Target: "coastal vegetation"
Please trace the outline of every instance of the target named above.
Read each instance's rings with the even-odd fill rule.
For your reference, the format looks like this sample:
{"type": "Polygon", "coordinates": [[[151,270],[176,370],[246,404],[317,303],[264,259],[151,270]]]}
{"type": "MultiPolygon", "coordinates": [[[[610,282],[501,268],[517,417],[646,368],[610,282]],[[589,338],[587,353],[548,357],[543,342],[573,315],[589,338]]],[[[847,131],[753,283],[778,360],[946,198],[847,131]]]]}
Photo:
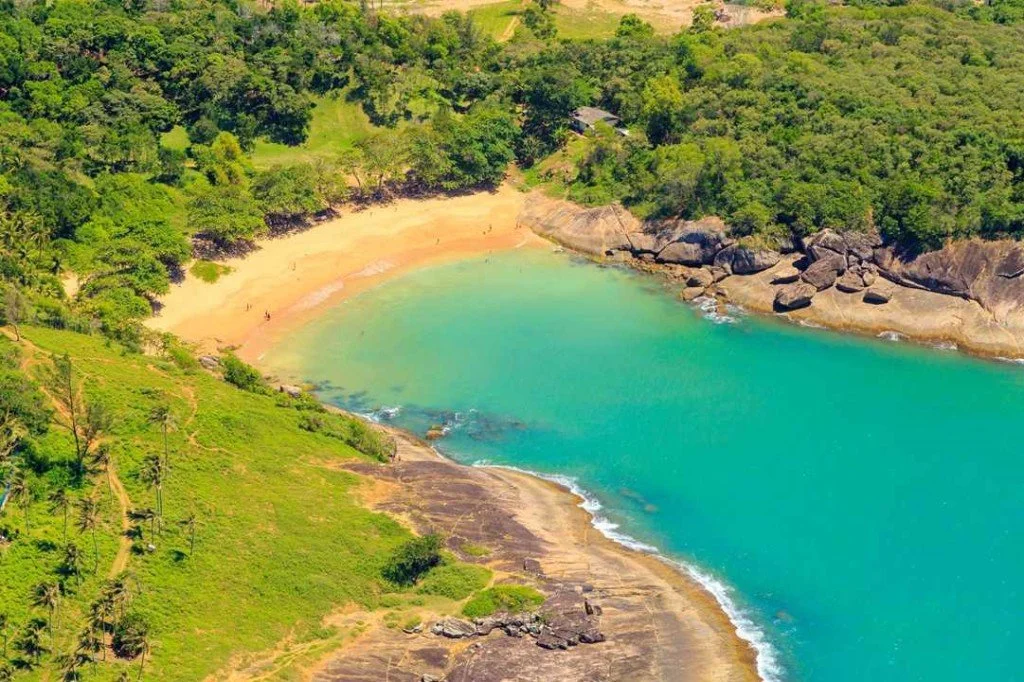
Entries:
{"type": "Polygon", "coordinates": [[[94,336],[26,326],[21,343],[0,334],[0,469],[8,487],[0,522],[0,633],[3,637],[0,668],[21,670],[27,679],[91,667],[89,679],[115,679],[122,671],[173,680],[199,680],[227,664],[232,655],[269,649],[286,636],[299,638],[338,637],[344,632],[322,633],[319,619],[342,604],[415,616],[416,602],[443,613],[488,585],[490,570],[462,563],[443,551],[440,536],[413,537],[393,519],[364,508],[353,493],[360,479],[340,468],[344,462],[379,461],[382,433],[367,441],[304,428],[304,419],[314,413],[345,435],[372,430],[352,417],[326,412],[313,400],[265,390],[243,390],[225,381],[229,362],[213,373],[179,361],[181,353],[133,354],[94,336]]]}
{"type": "MultiPolygon", "coordinates": [[[[9,3],[0,22],[4,58],[0,70],[0,274],[9,289],[3,319],[85,331],[95,329],[138,349],[145,339],[139,322],[192,260],[243,252],[260,236],[301,226],[319,214],[404,193],[455,192],[498,185],[514,162],[528,177],[587,205],[620,200],[641,217],[721,215],[735,234],[769,244],[829,227],[847,230],[880,229],[887,239],[909,249],[934,249],[950,239],[1016,237],[1024,230],[1024,68],[1024,27],[1019,0],[988,3],[828,6],[808,0],[791,0],[785,18],[732,30],[719,29],[708,7],[699,7],[693,25],[668,36],[632,14],[621,18],[607,39],[564,38],[553,4],[528,4],[512,39],[499,44],[468,15],[396,16],[340,0],[303,6],[285,1],[266,9],[210,0],[183,0],[172,7],[64,1],[44,6],[9,3]],[[575,141],[568,128],[570,113],[580,105],[602,106],[620,116],[629,136],[600,128],[575,141]]],[[[212,281],[220,270],[200,262],[192,270],[212,281]]]]}

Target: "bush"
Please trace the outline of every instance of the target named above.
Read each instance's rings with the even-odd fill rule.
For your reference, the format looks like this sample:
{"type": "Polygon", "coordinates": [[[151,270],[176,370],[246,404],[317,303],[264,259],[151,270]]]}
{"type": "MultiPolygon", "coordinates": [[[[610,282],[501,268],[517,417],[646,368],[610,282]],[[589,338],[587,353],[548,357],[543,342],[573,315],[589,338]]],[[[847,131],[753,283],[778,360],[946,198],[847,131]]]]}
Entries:
{"type": "Polygon", "coordinates": [[[140,655],[143,651],[149,630],[148,622],[140,615],[136,613],[128,613],[115,625],[112,641],[112,646],[116,655],[122,658],[134,658],[140,655]]]}
{"type": "Polygon", "coordinates": [[[228,382],[243,390],[255,393],[268,393],[268,388],[262,376],[257,369],[240,360],[236,355],[229,353],[222,358],[222,364],[224,368],[224,379],[228,382]]]}
{"type": "Polygon", "coordinates": [[[424,574],[442,561],[440,552],[443,542],[441,536],[436,534],[430,534],[417,538],[411,539],[399,547],[383,569],[382,574],[388,580],[399,585],[412,585],[424,574]]]}
{"type": "Polygon", "coordinates": [[[463,615],[470,618],[479,618],[488,616],[499,611],[511,613],[515,613],[539,607],[545,600],[544,596],[536,590],[528,586],[507,584],[509,585],[500,585],[482,590],[465,605],[462,611],[463,615]]]}
{"type": "Polygon", "coordinates": [[[491,576],[491,571],[484,567],[471,564],[459,563],[438,566],[431,570],[421,581],[417,593],[444,597],[454,600],[464,599],[487,585],[491,576]]]}

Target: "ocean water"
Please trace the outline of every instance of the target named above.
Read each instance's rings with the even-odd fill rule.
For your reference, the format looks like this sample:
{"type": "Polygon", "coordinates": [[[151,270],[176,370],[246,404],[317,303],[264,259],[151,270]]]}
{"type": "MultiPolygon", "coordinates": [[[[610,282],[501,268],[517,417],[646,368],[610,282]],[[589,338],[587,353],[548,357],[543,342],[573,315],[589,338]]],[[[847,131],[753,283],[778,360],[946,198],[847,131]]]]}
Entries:
{"type": "Polygon", "coordinates": [[[262,361],[279,372],[320,382],[325,399],[421,433],[438,423],[449,432],[437,447],[460,462],[487,462],[569,477],[589,494],[603,530],[647,544],[699,571],[759,647],[763,678],[812,682],[1008,681],[1024,679],[1018,653],[1024,633],[1024,504],[1021,493],[1024,480],[1024,368],[881,340],[858,339],[737,314],[724,318],[682,303],[649,278],[543,251],[523,251],[422,270],[342,303],[271,351],[262,361]]]}

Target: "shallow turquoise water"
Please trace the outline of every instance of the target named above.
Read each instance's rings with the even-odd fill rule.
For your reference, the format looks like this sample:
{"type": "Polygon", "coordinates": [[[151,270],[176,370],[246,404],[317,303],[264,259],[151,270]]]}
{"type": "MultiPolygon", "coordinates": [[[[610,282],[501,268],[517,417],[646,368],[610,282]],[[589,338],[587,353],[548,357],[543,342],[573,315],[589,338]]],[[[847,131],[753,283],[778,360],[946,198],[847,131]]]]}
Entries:
{"type": "Polygon", "coordinates": [[[453,427],[439,447],[467,463],[481,460],[573,476],[603,502],[601,514],[631,535],[702,568],[735,588],[734,598],[768,636],[787,679],[817,682],[1021,680],[1017,651],[1022,636],[1024,549],[1022,539],[1024,463],[1019,426],[1024,400],[1024,370],[900,344],[849,338],[747,317],[734,324],[714,324],[639,276],[545,252],[517,252],[418,272],[343,303],[269,353],[264,362],[275,369],[324,383],[323,396],[360,412],[400,406],[392,422],[422,432],[433,422],[453,427]]]}

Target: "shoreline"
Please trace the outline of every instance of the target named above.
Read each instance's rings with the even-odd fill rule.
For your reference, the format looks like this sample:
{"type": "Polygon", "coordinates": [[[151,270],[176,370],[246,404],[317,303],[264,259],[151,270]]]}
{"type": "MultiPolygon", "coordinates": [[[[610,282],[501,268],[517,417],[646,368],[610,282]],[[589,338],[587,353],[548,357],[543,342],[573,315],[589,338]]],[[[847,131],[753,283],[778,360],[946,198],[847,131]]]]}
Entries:
{"type": "Polygon", "coordinates": [[[441,457],[458,465],[499,471],[514,476],[518,475],[547,481],[562,493],[573,496],[578,500],[577,507],[587,515],[590,525],[604,538],[615,545],[638,555],[645,560],[654,559],[672,571],[682,575],[694,583],[714,601],[735,629],[735,635],[752,650],[758,678],[763,682],[779,682],[782,678],[783,670],[778,653],[764,632],[751,617],[730,595],[734,588],[692,563],[666,555],[659,547],[646,543],[618,530],[619,525],[597,514],[603,506],[598,498],[580,485],[574,477],[561,474],[547,474],[508,465],[481,463],[463,465],[432,448],[441,457]]]}
{"type": "Polygon", "coordinates": [[[658,679],[679,679],[688,682],[777,682],[783,678],[776,651],[763,632],[730,597],[731,587],[691,564],[665,555],[660,549],[613,530],[618,527],[598,514],[602,503],[571,476],[541,473],[510,466],[484,463],[464,464],[443,454],[434,445],[405,430],[377,421],[368,419],[392,435],[399,444],[402,462],[435,462],[471,475],[486,475],[485,489],[498,500],[506,500],[510,489],[520,498],[510,511],[527,530],[537,534],[550,549],[541,559],[545,575],[558,576],[560,567],[586,563],[586,580],[597,582],[602,574],[601,563],[611,560],[619,568],[618,580],[637,580],[656,585],[664,592],[656,599],[644,598],[646,610],[664,609],[688,624],[685,641],[658,642],[659,648],[672,662],[658,679]],[[686,673],[675,668],[678,647],[688,655],[686,673]]]}
{"type": "Polygon", "coordinates": [[[296,233],[259,241],[254,252],[220,261],[232,269],[210,284],[187,272],[185,279],[160,299],[160,311],[146,322],[150,328],[175,334],[207,352],[229,347],[247,362],[257,362],[265,351],[284,336],[342,300],[416,269],[510,249],[545,246],[549,243],[517,222],[527,196],[507,184],[493,192],[447,198],[399,199],[391,203],[350,212],[296,233]]]}
{"type": "MultiPolygon", "coordinates": [[[[494,193],[442,199],[399,200],[390,205],[344,215],[295,234],[262,241],[255,252],[225,262],[233,269],[211,284],[190,275],[161,300],[162,312],[148,323],[155,329],[172,332],[208,351],[233,347],[243,359],[258,365],[264,351],[283,336],[341,300],[415,269],[515,248],[551,247],[551,243],[518,222],[528,196],[505,184],[494,193]],[[272,312],[271,321],[263,320],[264,309],[272,312]]],[[[614,565],[618,580],[640,581],[646,590],[656,589],[659,602],[670,603],[673,608],[661,616],[666,621],[680,620],[664,638],[673,644],[655,649],[650,655],[666,659],[660,679],[674,678],[679,656],[685,651],[688,665],[702,670],[685,678],[694,682],[714,680],[745,682],[759,680],[764,657],[756,642],[742,636],[743,623],[735,621],[724,598],[726,588],[717,591],[702,583],[692,566],[676,563],[650,548],[631,547],[605,533],[587,501],[594,500],[583,491],[532,473],[467,466],[450,460],[412,435],[392,429],[401,442],[417,442],[450,467],[486,473],[485,494],[498,500],[513,490],[531,500],[527,507],[546,510],[520,520],[526,529],[546,539],[548,547],[574,546],[574,560],[614,565]],[[554,530],[546,526],[556,518],[564,525],[554,530]]]]}

